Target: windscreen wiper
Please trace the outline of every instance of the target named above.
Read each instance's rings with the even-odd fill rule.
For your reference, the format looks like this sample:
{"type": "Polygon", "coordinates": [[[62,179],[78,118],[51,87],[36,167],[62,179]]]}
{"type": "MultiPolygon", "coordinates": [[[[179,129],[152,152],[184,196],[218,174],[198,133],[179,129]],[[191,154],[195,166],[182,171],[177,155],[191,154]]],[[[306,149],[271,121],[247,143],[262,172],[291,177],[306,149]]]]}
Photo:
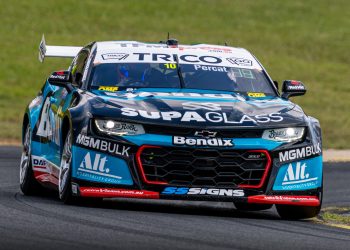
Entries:
{"type": "Polygon", "coordinates": [[[183,77],[181,70],[181,68],[179,62],[178,55],[174,55],[174,56],[176,63],[177,69],[177,73],[179,77],[180,83],[181,88],[185,88],[185,85],[183,77]]]}

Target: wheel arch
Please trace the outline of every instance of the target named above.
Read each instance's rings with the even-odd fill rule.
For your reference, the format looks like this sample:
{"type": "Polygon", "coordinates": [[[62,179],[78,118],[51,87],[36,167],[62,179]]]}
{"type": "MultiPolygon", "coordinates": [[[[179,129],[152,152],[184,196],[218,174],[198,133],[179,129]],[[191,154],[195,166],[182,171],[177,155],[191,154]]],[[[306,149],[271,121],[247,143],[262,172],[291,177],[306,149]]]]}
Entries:
{"type": "Polygon", "coordinates": [[[26,129],[29,123],[30,126],[30,121],[28,113],[26,112],[23,117],[22,130],[22,145],[24,141],[25,132],[26,134],[26,129]]]}
{"type": "Polygon", "coordinates": [[[71,121],[69,116],[67,114],[63,119],[61,129],[61,142],[62,142],[61,144],[62,146],[65,141],[66,137],[68,133],[71,128],[71,121]]]}

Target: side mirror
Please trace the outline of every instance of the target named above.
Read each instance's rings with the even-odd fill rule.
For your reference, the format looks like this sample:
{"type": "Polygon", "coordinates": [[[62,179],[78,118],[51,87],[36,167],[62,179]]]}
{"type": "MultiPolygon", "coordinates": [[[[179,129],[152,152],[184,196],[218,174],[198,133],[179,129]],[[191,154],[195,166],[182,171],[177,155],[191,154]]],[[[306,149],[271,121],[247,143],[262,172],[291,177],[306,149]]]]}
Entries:
{"type": "Polygon", "coordinates": [[[302,82],[294,80],[286,80],[283,82],[282,89],[282,93],[281,97],[285,99],[288,99],[289,97],[296,96],[304,95],[306,92],[306,88],[302,82]]]}
{"type": "Polygon", "coordinates": [[[55,71],[49,76],[48,81],[51,84],[55,86],[66,88],[69,93],[74,89],[71,83],[72,79],[71,72],[69,71],[55,71]]]}

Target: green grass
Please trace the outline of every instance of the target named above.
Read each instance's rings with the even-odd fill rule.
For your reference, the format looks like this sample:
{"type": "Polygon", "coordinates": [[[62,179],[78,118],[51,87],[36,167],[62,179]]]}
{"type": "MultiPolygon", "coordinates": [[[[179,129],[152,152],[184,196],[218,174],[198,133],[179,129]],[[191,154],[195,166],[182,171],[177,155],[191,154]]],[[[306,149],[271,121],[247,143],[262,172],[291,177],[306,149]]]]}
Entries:
{"type": "Polygon", "coordinates": [[[326,223],[330,224],[350,226],[350,208],[348,207],[332,207],[330,208],[326,208],[322,210],[319,216],[320,219],[326,223]]]}
{"type": "Polygon", "coordinates": [[[280,82],[286,79],[302,80],[308,86],[308,93],[303,97],[293,99],[302,106],[307,114],[317,117],[320,121],[323,129],[324,146],[328,148],[349,148],[350,128],[349,68],[350,60],[348,49],[350,42],[350,2],[346,0],[331,1],[309,0],[276,1],[271,0],[231,1],[162,1],[158,0],[146,1],[114,1],[110,0],[98,1],[88,0],[84,1],[52,0],[10,1],[0,0],[0,43],[1,47],[0,60],[0,139],[19,139],[21,120],[25,106],[36,94],[47,76],[52,71],[66,68],[69,63],[67,59],[47,59],[43,65],[37,61],[37,49],[43,32],[45,33],[47,44],[58,45],[84,45],[95,40],[124,40],[157,41],[165,39],[168,31],[182,43],[227,43],[232,46],[245,47],[257,56],[274,79],[280,82]]]}

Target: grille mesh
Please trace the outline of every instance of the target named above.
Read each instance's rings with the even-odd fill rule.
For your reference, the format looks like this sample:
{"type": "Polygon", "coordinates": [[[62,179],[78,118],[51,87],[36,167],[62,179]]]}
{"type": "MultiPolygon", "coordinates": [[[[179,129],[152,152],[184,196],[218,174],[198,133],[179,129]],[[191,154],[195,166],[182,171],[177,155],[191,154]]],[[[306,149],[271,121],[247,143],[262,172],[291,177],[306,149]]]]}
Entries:
{"type": "Polygon", "coordinates": [[[204,149],[198,149],[175,147],[156,147],[149,148],[145,147],[140,154],[140,162],[145,176],[148,181],[165,182],[171,185],[182,185],[196,187],[196,186],[215,187],[236,187],[239,185],[259,185],[263,177],[268,164],[267,156],[264,152],[237,150],[223,150],[206,148],[204,149]]]}

